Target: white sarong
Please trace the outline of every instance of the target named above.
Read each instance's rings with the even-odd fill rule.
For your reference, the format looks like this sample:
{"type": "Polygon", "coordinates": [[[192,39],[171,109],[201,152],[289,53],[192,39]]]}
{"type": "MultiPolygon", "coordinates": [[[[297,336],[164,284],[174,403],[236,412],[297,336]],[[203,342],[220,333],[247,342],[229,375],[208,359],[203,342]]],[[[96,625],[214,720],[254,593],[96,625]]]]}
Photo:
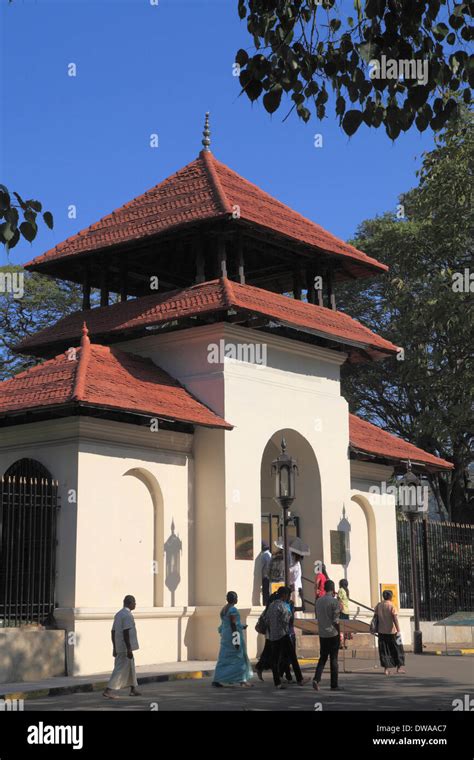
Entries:
{"type": "Polygon", "coordinates": [[[129,659],[126,652],[124,653],[118,653],[115,659],[114,669],[111,675],[107,688],[112,690],[116,690],[130,686],[137,687],[138,685],[136,675],[134,658],[129,659]]]}

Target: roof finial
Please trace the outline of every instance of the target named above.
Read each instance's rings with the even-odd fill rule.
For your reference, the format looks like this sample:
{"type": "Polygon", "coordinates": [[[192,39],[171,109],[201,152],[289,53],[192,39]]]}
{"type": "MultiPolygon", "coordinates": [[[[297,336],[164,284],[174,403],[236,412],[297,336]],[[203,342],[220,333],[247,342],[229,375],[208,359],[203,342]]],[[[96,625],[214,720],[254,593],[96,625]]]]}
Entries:
{"type": "Polygon", "coordinates": [[[89,333],[86,322],[84,321],[82,329],[81,346],[81,348],[83,348],[90,345],[89,333]]]}
{"type": "Polygon", "coordinates": [[[205,122],[204,126],[203,135],[202,145],[204,146],[204,150],[210,152],[210,140],[209,117],[209,112],[206,112],[205,117],[205,122]]]}

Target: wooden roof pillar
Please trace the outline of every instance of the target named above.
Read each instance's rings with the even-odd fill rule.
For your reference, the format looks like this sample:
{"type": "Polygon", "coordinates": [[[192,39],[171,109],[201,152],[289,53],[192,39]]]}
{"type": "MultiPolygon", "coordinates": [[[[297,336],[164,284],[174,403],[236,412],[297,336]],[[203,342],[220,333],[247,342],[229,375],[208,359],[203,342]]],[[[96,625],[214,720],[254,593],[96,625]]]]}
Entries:
{"type": "Polygon", "coordinates": [[[326,275],[328,309],[336,310],[336,305],[334,289],[334,270],[332,266],[329,266],[326,275]]]}
{"type": "Polygon", "coordinates": [[[128,263],[127,258],[125,255],[120,262],[120,299],[122,302],[127,300],[128,290],[128,263]]]}
{"type": "Polygon", "coordinates": [[[293,292],[295,300],[302,300],[302,288],[303,290],[302,274],[300,269],[296,268],[293,273],[293,292]]]}
{"type": "Polygon", "coordinates": [[[91,303],[90,298],[91,294],[90,271],[90,261],[87,261],[84,268],[84,276],[82,292],[83,296],[82,305],[82,310],[89,310],[91,307],[91,303]]]}
{"type": "Polygon", "coordinates": [[[203,251],[202,238],[198,235],[193,242],[193,249],[196,266],[195,282],[197,284],[205,281],[205,261],[203,251]]]}
{"type": "Polygon", "coordinates": [[[217,247],[218,269],[218,277],[227,277],[227,257],[226,242],[224,237],[221,232],[217,237],[217,247]]]}
{"type": "Polygon", "coordinates": [[[108,263],[103,255],[101,258],[100,291],[100,306],[108,306],[109,302],[109,293],[108,270],[108,263]]]}
{"type": "Polygon", "coordinates": [[[244,246],[243,235],[240,229],[237,234],[237,253],[238,275],[239,283],[245,286],[245,271],[244,250],[244,246]]]}

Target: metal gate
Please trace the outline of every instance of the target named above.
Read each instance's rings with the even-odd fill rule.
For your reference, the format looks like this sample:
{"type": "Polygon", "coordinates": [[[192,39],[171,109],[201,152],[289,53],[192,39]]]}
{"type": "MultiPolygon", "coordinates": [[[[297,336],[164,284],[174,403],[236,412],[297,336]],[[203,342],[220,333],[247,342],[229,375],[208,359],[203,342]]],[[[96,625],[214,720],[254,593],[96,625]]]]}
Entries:
{"type": "Polygon", "coordinates": [[[14,474],[0,478],[0,627],[20,626],[30,623],[42,623],[54,611],[55,590],[56,527],[59,504],[58,491],[58,482],[46,477],[32,477],[35,463],[30,460],[20,460],[20,464],[6,472],[28,472],[28,475],[14,474]]]}
{"type": "MultiPolygon", "coordinates": [[[[458,611],[472,611],[474,607],[473,560],[473,544],[474,526],[448,522],[444,523],[425,520],[420,520],[415,523],[416,551],[421,620],[440,620],[458,611]]],[[[397,522],[398,556],[400,591],[400,604],[402,608],[413,608],[412,590],[409,523],[406,518],[399,516],[397,522]]]]}

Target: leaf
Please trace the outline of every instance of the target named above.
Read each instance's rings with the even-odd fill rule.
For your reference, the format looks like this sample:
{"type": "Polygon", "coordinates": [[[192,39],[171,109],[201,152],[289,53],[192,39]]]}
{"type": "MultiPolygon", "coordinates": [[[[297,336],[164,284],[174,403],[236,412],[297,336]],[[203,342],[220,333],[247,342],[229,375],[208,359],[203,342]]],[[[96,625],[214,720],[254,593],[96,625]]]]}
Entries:
{"type": "Polygon", "coordinates": [[[18,193],[15,192],[13,193],[17,200],[21,208],[24,210],[26,209],[26,205],[18,193]]]}
{"type": "Polygon", "coordinates": [[[3,211],[9,208],[10,208],[11,202],[10,197],[8,192],[5,187],[5,189],[4,190],[0,190],[0,211],[3,211]]]}
{"type": "Polygon", "coordinates": [[[449,23],[452,28],[457,30],[464,26],[464,17],[460,16],[454,14],[449,17],[449,23]]]}
{"type": "Polygon", "coordinates": [[[26,221],[31,223],[34,226],[36,226],[36,214],[33,210],[28,210],[24,212],[24,217],[26,221]]]}
{"type": "Polygon", "coordinates": [[[32,209],[38,213],[42,211],[42,204],[38,201],[32,200],[28,200],[30,201],[26,201],[26,204],[32,209]]]}
{"type": "Polygon", "coordinates": [[[342,121],[342,126],[345,132],[348,136],[352,136],[357,130],[362,122],[363,116],[362,112],[357,110],[351,110],[346,113],[342,121]]]}
{"type": "Polygon", "coordinates": [[[30,222],[24,221],[20,226],[20,230],[22,235],[28,242],[32,242],[36,236],[37,228],[33,226],[30,222]]]}
{"type": "Polygon", "coordinates": [[[47,225],[49,229],[53,229],[53,223],[54,225],[53,219],[53,215],[48,211],[47,211],[43,213],[43,219],[46,225],[47,225]]]}
{"type": "Polygon", "coordinates": [[[433,29],[433,34],[436,40],[441,41],[445,38],[449,31],[448,26],[443,22],[439,22],[433,29]]]}
{"type": "Polygon", "coordinates": [[[378,51],[378,47],[371,42],[367,42],[357,46],[358,51],[361,58],[367,63],[368,63],[372,60],[377,57],[378,51]]]}
{"type": "Polygon", "coordinates": [[[379,9],[379,0],[366,0],[365,7],[365,15],[370,19],[374,18],[378,15],[379,9]]]}
{"type": "Polygon", "coordinates": [[[309,120],[311,115],[309,110],[302,105],[298,105],[296,110],[298,114],[303,120],[306,124],[309,120]]]}
{"type": "Polygon", "coordinates": [[[7,251],[15,247],[18,242],[20,238],[20,234],[18,229],[16,229],[14,233],[13,237],[6,245],[6,247],[7,251]]]}
{"type": "Polygon", "coordinates": [[[237,53],[235,58],[235,62],[242,66],[242,67],[246,65],[249,59],[249,57],[247,53],[244,49],[239,49],[237,53]]]}
{"type": "Polygon", "coordinates": [[[263,104],[267,112],[271,114],[275,112],[278,108],[280,104],[282,96],[282,89],[281,85],[275,85],[272,89],[265,94],[263,98],[263,104]]]}
{"type": "Polygon", "coordinates": [[[16,208],[12,207],[4,211],[4,218],[10,223],[13,228],[16,228],[19,218],[18,210],[16,208]]]}
{"type": "Polygon", "coordinates": [[[11,241],[15,234],[15,230],[9,222],[6,222],[0,225],[0,237],[3,242],[7,243],[11,241]]]}
{"type": "Polygon", "coordinates": [[[345,110],[346,105],[344,97],[340,95],[336,100],[336,114],[339,115],[343,115],[345,110]]]}

